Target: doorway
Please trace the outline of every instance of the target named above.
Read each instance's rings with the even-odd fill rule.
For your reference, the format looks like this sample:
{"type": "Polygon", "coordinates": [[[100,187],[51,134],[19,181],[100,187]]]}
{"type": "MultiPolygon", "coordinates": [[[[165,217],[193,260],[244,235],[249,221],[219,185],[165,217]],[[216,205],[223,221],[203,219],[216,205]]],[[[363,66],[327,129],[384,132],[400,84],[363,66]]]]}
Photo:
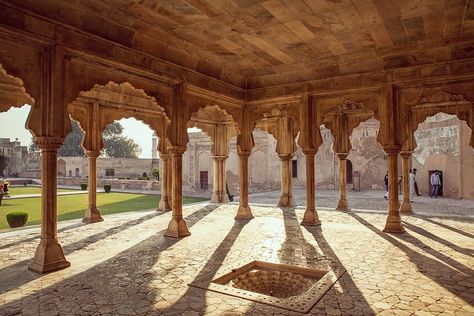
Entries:
{"type": "Polygon", "coordinates": [[[208,188],[208,171],[200,171],[200,189],[203,190],[207,190],[208,188]]]}
{"type": "Polygon", "coordinates": [[[353,167],[352,163],[348,158],[346,161],[346,178],[347,184],[353,184],[353,167]]]}

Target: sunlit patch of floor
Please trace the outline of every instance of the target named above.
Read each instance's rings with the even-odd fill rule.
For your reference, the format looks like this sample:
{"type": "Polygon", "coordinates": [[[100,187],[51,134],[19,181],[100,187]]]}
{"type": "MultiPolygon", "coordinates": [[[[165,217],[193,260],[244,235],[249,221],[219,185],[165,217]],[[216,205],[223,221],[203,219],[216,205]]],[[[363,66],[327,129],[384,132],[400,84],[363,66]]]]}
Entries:
{"type": "Polygon", "coordinates": [[[29,272],[26,268],[38,242],[38,233],[31,230],[5,234],[0,239],[0,314],[36,314],[40,313],[79,314],[151,314],[180,315],[185,312],[191,315],[232,313],[241,314],[264,315],[275,313],[286,315],[295,313],[280,308],[187,286],[197,279],[211,280],[229,270],[233,263],[252,258],[267,261],[309,266],[319,263],[343,266],[347,271],[311,310],[310,314],[369,314],[382,313],[411,314],[417,311],[433,314],[450,313],[473,313],[474,295],[474,224],[472,219],[456,219],[416,216],[402,216],[408,232],[401,235],[383,234],[385,214],[364,212],[339,212],[328,210],[319,211],[322,227],[303,227],[299,225],[304,209],[284,209],[261,205],[252,205],[255,218],[249,221],[234,221],[237,205],[199,204],[185,207],[184,214],[192,235],[178,240],[162,236],[172,214],[149,211],[106,216],[104,222],[89,225],[61,224],[59,238],[72,268],[42,276],[29,272]]]}

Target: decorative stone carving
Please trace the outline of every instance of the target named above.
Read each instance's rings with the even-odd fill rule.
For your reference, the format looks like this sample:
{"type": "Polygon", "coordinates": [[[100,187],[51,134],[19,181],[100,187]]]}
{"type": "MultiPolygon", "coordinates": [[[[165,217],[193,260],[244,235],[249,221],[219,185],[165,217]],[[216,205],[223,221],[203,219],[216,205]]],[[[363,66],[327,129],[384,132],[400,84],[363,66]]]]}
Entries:
{"type": "Polygon", "coordinates": [[[427,103],[444,102],[455,101],[466,101],[463,95],[455,95],[445,92],[439,92],[429,96],[425,96],[420,99],[420,103],[422,104],[427,103]]]}

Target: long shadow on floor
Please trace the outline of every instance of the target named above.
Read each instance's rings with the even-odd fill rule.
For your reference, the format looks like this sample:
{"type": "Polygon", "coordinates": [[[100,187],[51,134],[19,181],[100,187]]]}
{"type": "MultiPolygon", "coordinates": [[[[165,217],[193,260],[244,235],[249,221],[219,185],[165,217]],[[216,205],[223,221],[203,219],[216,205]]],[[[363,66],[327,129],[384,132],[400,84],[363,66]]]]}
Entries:
{"type": "MultiPolygon", "coordinates": [[[[249,221],[235,221],[233,226],[226,236],[215,250],[199,273],[193,280],[201,280],[204,282],[203,286],[209,285],[217,272],[218,271],[239,235],[242,230],[249,221]]],[[[187,290],[180,298],[180,299],[168,308],[163,311],[164,315],[182,315],[194,308],[195,312],[203,313],[206,305],[206,290],[189,286],[187,290]]]]}
{"type": "Polygon", "coordinates": [[[424,236],[429,238],[432,240],[442,244],[456,251],[471,257],[473,256],[473,250],[471,249],[464,248],[456,245],[444,239],[439,237],[424,229],[420,227],[411,224],[405,221],[403,221],[403,225],[410,230],[424,236]]]}
{"type": "MultiPolygon", "coordinates": [[[[474,235],[456,228],[440,222],[434,220],[426,217],[414,216],[428,222],[439,226],[452,231],[470,238],[474,238],[474,235]]],[[[450,218],[450,220],[454,220],[452,219],[450,218]]]]}
{"type": "MultiPolygon", "coordinates": [[[[302,257],[294,263],[302,260],[306,260],[308,267],[318,261],[331,268],[345,268],[336,255],[325,238],[321,226],[303,226],[313,237],[322,253],[319,253],[314,246],[307,242],[301,230],[302,229],[294,209],[283,209],[283,216],[285,224],[286,238],[282,248],[280,258],[283,259],[288,255],[293,256],[295,253],[295,245],[302,244],[302,257]]],[[[338,300],[346,296],[350,296],[350,300],[344,300],[353,302],[353,306],[348,306],[343,312],[351,314],[372,314],[374,313],[370,306],[352,279],[349,270],[337,281],[342,289],[342,293],[337,292],[334,287],[329,290],[313,308],[311,312],[324,314],[327,312],[326,307],[337,310],[340,308],[338,300]]]]}
{"type": "MultiPolygon", "coordinates": [[[[44,276],[27,270],[27,264],[32,260],[25,260],[0,270],[0,294],[21,286],[29,282],[44,276]]],[[[65,254],[69,254],[93,243],[111,236],[111,234],[116,234],[161,214],[159,213],[153,213],[132,221],[123,224],[86,238],[85,241],[82,240],[64,247],[65,254]]],[[[123,252],[133,251],[142,247],[141,245],[157,238],[157,242],[165,249],[180,240],[178,239],[163,238],[166,230],[162,230],[155,235],[139,243],[135,246],[123,252]]],[[[219,206],[213,205],[208,205],[188,215],[185,219],[189,228],[219,206]]],[[[89,273],[89,271],[103,267],[107,267],[107,262],[114,260],[115,257],[108,260],[96,267],[82,273],[89,273]]],[[[116,269],[120,270],[120,264],[116,269]]],[[[99,273],[100,277],[105,274],[99,273]]],[[[157,256],[160,252],[155,252],[157,256]]],[[[147,253],[144,254],[146,258],[147,253]]]]}
{"type": "Polygon", "coordinates": [[[469,278],[473,275],[474,271],[446,256],[439,253],[421,242],[408,233],[396,235],[398,238],[406,242],[411,243],[426,252],[429,253],[452,266],[456,266],[455,270],[445,264],[440,264],[440,262],[410,248],[390,235],[381,231],[355,213],[347,213],[351,216],[372,231],[384,239],[388,241],[405,253],[409,258],[417,267],[418,271],[455,295],[470,303],[474,303],[472,299],[472,294],[468,293],[469,288],[459,285],[460,282],[469,283],[469,278]]]}

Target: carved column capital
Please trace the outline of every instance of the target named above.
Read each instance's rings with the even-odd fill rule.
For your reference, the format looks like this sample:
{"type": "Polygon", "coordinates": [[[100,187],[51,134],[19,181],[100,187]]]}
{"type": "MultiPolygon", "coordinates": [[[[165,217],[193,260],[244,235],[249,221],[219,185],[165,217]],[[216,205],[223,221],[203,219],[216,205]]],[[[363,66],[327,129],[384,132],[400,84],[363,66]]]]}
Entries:
{"type": "Polygon", "coordinates": [[[317,151],[317,149],[316,148],[312,148],[310,149],[304,149],[302,150],[305,156],[312,156],[316,155],[317,151]]]}
{"type": "Polygon", "coordinates": [[[98,150],[86,150],[86,154],[88,158],[96,158],[100,155],[100,151],[98,150]]]}
{"type": "Polygon", "coordinates": [[[241,150],[237,150],[237,153],[240,158],[247,158],[251,155],[251,151],[250,150],[246,151],[241,150]]]}
{"type": "Polygon", "coordinates": [[[282,160],[290,160],[294,157],[294,153],[288,153],[286,154],[278,154],[279,158],[282,160]]]}
{"type": "Polygon", "coordinates": [[[212,159],[218,161],[225,161],[228,157],[229,156],[221,155],[217,155],[215,156],[211,156],[212,159]]]}
{"type": "Polygon", "coordinates": [[[350,153],[336,153],[336,156],[341,160],[346,160],[349,154],[350,153]]]}
{"type": "Polygon", "coordinates": [[[166,161],[170,159],[171,159],[171,154],[167,153],[165,154],[161,154],[160,152],[160,158],[162,161],[166,161]]]}
{"type": "Polygon", "coordinates": [[[411,157],[413,153],[412,151],[401,151],[399,152],[400,156],[404,159],[408,159],[411,158],[411,157]]]}
{"type": "Polygon", "coordinates": [[[58,137],[35,137],[34,141],[42,151],[56,151],[60,148],[64,141],[64,138],[58,137]]]}
{"type": "Polygon", "coordinates": [[[387,155],[398,155],[400,151],[400,147],[385,147],[383,148],[387,155]]]}
{"type": "Polygon", "coordinates": [[[187,146],[170,146],[169,145],[168,150],[171,155],[183,155],[187,148],[185,147],[187,146]]]}

